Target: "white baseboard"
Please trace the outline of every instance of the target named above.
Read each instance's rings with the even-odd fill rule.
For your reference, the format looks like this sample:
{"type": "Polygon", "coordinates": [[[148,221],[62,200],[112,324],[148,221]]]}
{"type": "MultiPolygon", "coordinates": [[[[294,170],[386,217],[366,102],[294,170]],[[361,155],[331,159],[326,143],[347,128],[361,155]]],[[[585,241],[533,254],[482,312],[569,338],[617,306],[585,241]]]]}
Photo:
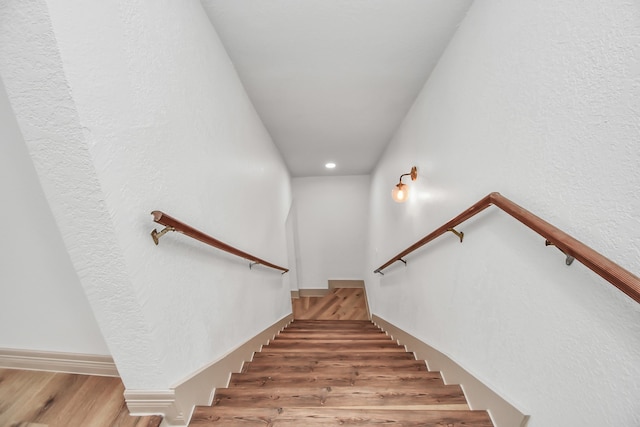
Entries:
{"type": "Polygon", "coordinates": [[[175,390],[133,390],[127,389],[124,393],[124,397],[131,416],[139,416],[162,415],[163,419],[162,426],[185,426],[189,423],[185,418],[184,413],[177,403],[175,390]]]}
{"type": "Polygon", "coordinates": [[[259,351],[262,345],[266,344],[294,318],[291,314],[283,318],[218,360],[204,367],[170,389],[166,390],[125,390],[125,399],[130,413],[135,416],[158,415],[163,415],[162,427],[177,426],[187,426],[196,405],[211,405],[216,388],[227,387],[232,373],[241,371],[244,362],[252,359],[253,353],[259,351]]]}
{"type": "Polygon", "coordinates": [[[446,384],[460,384],[463,390],[471,409],[488,410],[493,422],[496,427],[525,427],[530,418],[485,385],[450,358],[444,354],[376,315],[372,315],[372,321],[384,330],[395,340],[406,347],[408,351],[415,353],[417,359],[426,361],[429,370],[442,372],[441,373],[446,384]]]}
{"type": "Polygon", "coordinates": [[[345,288],[365,288],[364,280],[328,280],[328,289],[345,288]]]}
{"type": "Polygon", "coordinates": [[[0,368],[6,368],[30,370],[56,372],[89,375],[120,377],[113,359],[109,356],[93,355],[44,351],[30,350],[10,349],[0,348],[0,368]]]}
{"type": "Polygon", "coordinates": [[[300,297],[322,297],[328,294],[330,289],[326,288],[328,289],[299,289],[297,293],[299,298],[300,297]]]}

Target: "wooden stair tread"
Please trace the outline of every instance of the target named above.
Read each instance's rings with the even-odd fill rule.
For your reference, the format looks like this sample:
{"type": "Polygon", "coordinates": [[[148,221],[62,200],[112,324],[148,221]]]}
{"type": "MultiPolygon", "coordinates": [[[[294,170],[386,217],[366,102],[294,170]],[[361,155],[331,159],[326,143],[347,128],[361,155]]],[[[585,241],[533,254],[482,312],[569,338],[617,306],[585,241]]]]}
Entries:
{"type": "Polygon", "coordinates": [[[341,320],[333,320],[329,319],[325,320],[309,319],[296,319],[290,323],[293,324],[303,324],[307,323],[314,324],[331,324],[342,325],[351,324],[362,325],[364,324],[369,325],[374,323],[367,319],[357,320],[351,320],[347,319],[341,320]]]}
{"type": "Polygon", "coordinates": [[[359,327],[364,328],[369,327],[378,328],[372,321],[368,320],[306,320],[296,319],[290,323],[287,327],[305,326],[308,327],[335,327],[339,328],[352,327],[359,327]]]}
{"type": "Polygon", "coordinates": [[[346,353],[316,352],[292,351],[290,352],[282,352],[278,353],[274,352],[268,353],[258,352],[253,355],[252,361],[258,362],[267,361],[279,363],[289,363],[295,361],[312,359],[317,361],[324,360],[346,361],[349,360],[377,360],[381,359],[390,360],[416,360],[414,353],[392,351],[388,352],[384,351],[374,352],[361,352],[353,351],[346,353]]]}
{"type": "Polygon", "coordinates": [[[311,328],[316,329],[323,328],[346,329],[355,328],[368,329],[366,328],[379,329],[374,323],[369,320],[304,320],[296,319],[289,324],[287,328],[292,330],[298,328],[311,328]]]}
{"type": "Polygon", "coordinates": [[[297,361],[286,364],[279,364],[248,362],[243,367],[242,372],[328,372],[352,371],[356,370],[360,371],[369,370],[376,372],[386,371],[399,373],[401,370],[406,371],[428,371],[427,367],[424,361],[412,360],[403,360],[381,361],[376,360],[368,361],[336,361],[327,360],[323,361],[297,361]]]}
{"type": "Polygon", "coordinates": [[[243,408],[239,412],[236,408],[214,407],[196,407],[192,418],[191,425],[196,426],[221,425],[233,427],[238,426],[262,426],[285,427],[316,426],[357,426],[398,425],[405,427],[470,427],[494,427],[487,411],[453,410],[400,409],[312,408],[243,408]]]}
{"type": "Polygon", "coordinates": [[[253,388],[249,391],[236,387],[217,389],[212,406],[282,407],[330,407],[416,405],[451,404],[466,404],[466,400],[459,385],[438,385],[436,386],[416,386],[399,389],[383,390],[378,387],[286,387],[265,390],[253,388]]]}
{"type": "Polygon", "coordinates": [[[264,373],[252,373],[232,374],[229,387],[244,387],[271,388],[287,386],[295,386],[300,387],[304,386],[315,387],[355,386],[380,387],[384,389],[392,387],[397,388],[419,385],[426,387],[444,384],[438,372],[417,371],[405,374],[389,373],[382,373],[377,370],[368,372],[357,371],[337,373],[285,373],[265,375],[264,373]]]}
{"type": "Polygon", "coordinates": [[[352,319],[364,320],[369,318],[364,289],[360,288],[337,288],[329,290],[326,295],[318,297],[302,297],[292,300],[292,308],[295,319],[337,319],[339,320],[352,319]]]}
{"type": "Polygon", "coordinates": [[[342,345],[365,346],[389,346],[394,347],[398,346],[404,349],[404,347],[399,345],[396,341],[386,336],[381,337],[364,339],[358,339],[335,337],[337,338],[312,338],[293,340],[276,338],[263,347],[272,347],[274,346],[303,348],[330,345],[342,345]]]}
{"type": "Polygon", "coordinates": [[[356,331],[365,332],[380,331],[381,329],[370,321],[360,325],[354,324],[347,324],[343,325],[335,324],[310,323],[304,324],[298,324],[296,320],[295,322],[289,324],[285,330],[286,331],[294,332],[305,331],[350,331],[354,332],[356,331]]]}
{"type": "Polygon", "coordinates": [[[406,352],[405,348],[392,341],[383,341],[372,340],[372,342],[317,342],[311,343],[289,342],[282,342],[274,341],[263,347],[261,351],[266,352],[308,351],[312,352],[316,351],[321,352],[349,352],[353,351],[364,352],[374,352],[382,350],[389,351],[406,352]]]}
{"type": "MultiPolygon", "coordinates": [[[[216,389],[212,405],[207,407],[196,407],[190,426],[278,426],[282,427],[317,426],[365,426],[388,425],[440,427],[493,427],[487,411],[470,411],[461,387],[457,385],[445,385],[439,372],[429,372],[424,360],[419,360],[369,320],[302,320],[297,318],[243,365],[242,372],[232,374],[228,387],[216,389]]],[[[316,312],[322,312],[322,304],[336,308],[340,304],[333,296],[320,303],[311,300],[304,302],[316,312]]]]}
{"type": "Polygon", "coordinates": [[[289,332],[282,332],[276,336],[275,340],[301,340],[303,341],[308,340],[321,339],[344,340],[360,340],[391,339],[387,334],[379,330],[373,330],[370,332],[356,332],[352,331],[340,332],[339,335],[330,331],[311,331],[289,332]]]}

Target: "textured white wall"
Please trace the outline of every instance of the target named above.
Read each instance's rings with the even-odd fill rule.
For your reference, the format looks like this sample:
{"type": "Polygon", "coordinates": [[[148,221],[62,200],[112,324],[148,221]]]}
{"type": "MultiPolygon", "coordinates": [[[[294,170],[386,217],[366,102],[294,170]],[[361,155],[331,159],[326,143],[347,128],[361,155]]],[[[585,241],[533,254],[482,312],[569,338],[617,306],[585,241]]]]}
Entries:
{"type": "Polygon", "coordinates": [[[366,262],[366,237],[368,221],[368,205],[370,180],[369,176],[340,176],[336,177],[318,177],[296,178],[292,179],[296,213],[297,235],[297,248],[299,259],[299,268],[297,274],[299,289],[318,289],[327,288],[329,280],[343,279],[352,280],[363,280],[366,262]]]}
{"type": "Polygon", "coordinates": [[[175,233],[164,237],[156,248],[148,234],[154,226],[148,213],[157,208],[241,249],[280,265],[286,265],[285,221],[291,198],[289,176],[281,159],[247,97],[228,58],[199,2],[161,3],[153,1],[89,3],[83,2],[9,2],[3,10],[0,69],[19,121],[72,260],[128,389],[165,389],[233,348],[290,312],[289,292],[279,272],[260,267],[249,270],[248,263],[175,233]]]}
{"type": "Polygon", "coordinates": [[[126,271],[124,261],[117,243],[111,219],[104,202],[104,196],[97,179],[64,73],[46,4],[41,2],[6,1],[0,9],[0,72],[18,123],[48,202],[57,224],[69,256],[111,353],[126,384],[153,384],[160,388],[162,383],[161,353],[155,345],[149,326],[144,320],[126,271]]]}
{"type": "Polygon", "coordinates": [[[289,271],[284,277],[285,281],[291,290],[298,290],[298,276],[299,254],[297,248],[299,245],[299,239],[297,227],[295,203],[292,202],[287,217],[285,225],[286,231],[287,255],[288,255],[287,259],[289,271]]]}
{"type": "MultiPolygon", "coordinates": [[[[370,243],[371,270],[492,191],[498,191],[637,274],[640,270],[640,126],[640,6],[636,1],[490,1],[475,2],[372,176],[370,243]],[[398,175],[415,164],[420,170],[415,197],[404,205],[394,204],[388,194],[398,175]]],[[[543,239],[493,207],[459,228],[467,234],[462,245],[454,235],[446,235],[407,258],[408,267],[398,263],[381,275],[371,276],[367,283],[373,312],[438,348],[531,416],[531,427],[567,426],[640,425],[640,305],[576,262],[568,268],[560,251],[545,247],[543,239]]]]}
{"type": "Polygon", "coordinates": [[[0,348],[6,348],[107,355],[109,351],[99,329],[77,275],[74,270],[28,153],[2,82],[0,81],[0,167],[0,197],[2,204],[0,211],[0,224],[4,224],[0,242],[0,326],[0,348]]]}

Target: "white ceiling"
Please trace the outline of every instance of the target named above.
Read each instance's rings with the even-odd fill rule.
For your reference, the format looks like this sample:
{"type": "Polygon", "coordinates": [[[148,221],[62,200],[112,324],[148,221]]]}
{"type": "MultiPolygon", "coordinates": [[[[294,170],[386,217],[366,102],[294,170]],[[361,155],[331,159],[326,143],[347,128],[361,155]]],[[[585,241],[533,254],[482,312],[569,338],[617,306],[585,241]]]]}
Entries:
{"type": "Polygon", "coordinates": [[[414,100],[473,0],[201,0],[203,5],[229,54],[257,111],[283,156],[292,176],[352,175],[370,173],[414,100]],[[334,161],[338,166],[332,171],[325,170],[324,163],[334,161]]]}

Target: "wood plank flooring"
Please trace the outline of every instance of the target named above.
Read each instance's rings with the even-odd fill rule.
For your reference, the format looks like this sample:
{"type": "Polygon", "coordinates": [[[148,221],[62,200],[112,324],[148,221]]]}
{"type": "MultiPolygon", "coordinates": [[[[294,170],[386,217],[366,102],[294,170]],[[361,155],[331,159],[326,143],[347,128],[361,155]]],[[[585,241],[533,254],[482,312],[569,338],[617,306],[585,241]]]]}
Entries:
{"type": "Polygon", "coordinates": [[[123,397],[124,387],[119,378],[11,369],[0,369],[0,426],[9,427],[158,427],[162,417],[134,417],[130,416],[123,397]]]}
{"type": "Polygon", "coordinates": [[[292,300],[294,319],[319,320],[369,320],[369,315],[364,288],[337,288],[329,290],[328,294],[322,297],[301,297],[292,300]]]}
{"type": "Polygon", "coordinates": [[[244,366],[241,373],[233,374],[228,387],[217,389],[211,406],[196,407],[190,425],[194,427],[209,426],[361,426],[384,425],[448,427],[488,427],[493,426],[487,411],[470,411],[463,392],[459,385],[445,385],[438,372],[429,372],[424,361],[415,360],[414,356],[369,321],[357,320],[304,320],[296,319],[244,366]]]}

